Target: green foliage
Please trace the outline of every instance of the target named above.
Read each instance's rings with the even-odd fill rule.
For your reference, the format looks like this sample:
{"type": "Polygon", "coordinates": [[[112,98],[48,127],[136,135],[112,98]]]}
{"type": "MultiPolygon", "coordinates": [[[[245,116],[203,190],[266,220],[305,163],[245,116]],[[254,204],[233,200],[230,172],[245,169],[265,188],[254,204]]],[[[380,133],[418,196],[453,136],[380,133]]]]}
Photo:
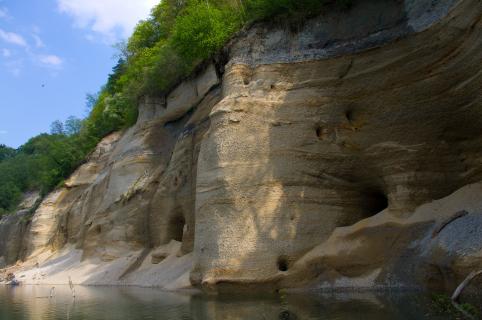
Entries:
{"type": "Polygon", "coordinates": [[[29,190],[39,190],[44,195],[60,184],[64,178],[71,174],[75,169],[83,160],[97,142],[99,138],[91,137],[81,131],[87,132],[84,127],[78,128],[79,123],[76,118],[69,118],[66,122],[66,126],[67,130],[57,131],[53,134],[42,134],[31,139],[25,144],[13,152],[10,157],[4,159],[0,164],[0,215],[12,211],[21,199],[22,193],[29,190]]]}
{"type": "Polygon", "coordinates": [[[50,133],[54,135],[60,135],[64,134],[64,127],[63,123],[59,120],[55,120],[55,121],[51,123],[50,129],[50,133]]]}
{"type": "Polygon", "coordinates": [[[65,134],[70,136],[75,135],[79,133],[82,127],[82,120],[76,117],[72,116],[69,116],[65,122],[64,126],[65,134]]]}
{"type": "Polygon", "coordinates": [[[244,25],[253,21],[276,18],[283,21],[288,19],[297,21],[320,13],[327,2],[334,2],[344,7],[348,7],[352,0],[183,0],[165,0],[153,9],[149,18],[140,22],[131,37],[125,45],[120,45],[121,51],[119,62],[114,68],[104,91],[113,96],[120,93],[125,103],[123,107],[127,109],[134,108],[139,98],[145,95],[162,95],[166,93],[183,78],[187,76],[203,61],[211,57],[244,25]]]}
{"type": "MultiPolygon", "coordinates": [[[[433,294],[431,298],[432,302],[432,309],[436,314],[441,315],[450,315],[456,318],[461,318],[463,316],[459,310],[456,309],[452,303],[451,299],[448,295],[444,294],[433,294]]],[[[467,303],[458,304],[464,311],[473,316],[479,316],[479,310],[471,304],[467,303]]]]}
{"type": "Polygon", "coordinates": [[[296,1],[288,0],[245,0],[246,9],[253,18],[262,19],[270,18],[274,16],[290,17],[300,15],[312,15],[320,11],[322,6],[327,1],[313,0],[300,0],[296,1]]]}
{"type": "Polygon", "coordinates": [[[0,162],[2,162],[4,160],[11,158],[15,155],[15,149],[11,148],[8,147],[4,145],[0,145],[0,162]]]}
{"type": "Polygon", "coordinates": [[[139,48],[144,48],[153,47],[157,42],[160,38],[160,31],[157,25],[151,21],[147,20],[148,21],[141,21],[137,26],[134,32],[129,41],[128,47],[127,49],[132,52],[139,48]]]}
{"type": "Polygon", "coordinates": [[[225,10],[208,5],[205,0],[188,6],[182,15],[177,20],[173,30],[172,42],[179,53],[186,61],[193,62],[198,62],[208,58],[214,53],[219,50],[238,28],[240,25],[240,15],[234,14],[229,10],[225,10]]]}
{"type": "Polygon", "coordinates": [[[9,183],[0,184],[0,207],[2,210],[1,214],[5,213],[12,209],[13,205],[15,205],[20,199],[22,194],[19,188],[12,182],[7,182],[9,183]]]}

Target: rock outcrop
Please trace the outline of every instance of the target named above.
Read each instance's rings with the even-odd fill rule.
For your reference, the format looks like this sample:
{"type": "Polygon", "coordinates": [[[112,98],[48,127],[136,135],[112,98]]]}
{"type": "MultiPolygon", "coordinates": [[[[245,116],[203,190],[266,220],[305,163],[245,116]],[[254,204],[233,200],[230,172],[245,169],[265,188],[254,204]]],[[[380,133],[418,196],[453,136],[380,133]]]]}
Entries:
{"type": "Polygon", "coordinates": [[[106,137],[88,159],[63,186],[44,199],[27,228],[14,217],[3,218],[0,251],[9,265],[21,258],[25,261],[20,270],[26,283],[65,283],[69,276],[81,284],[125,284],[163,287],[173,289],[194,286],[213,291],[257,287],[269,289],[308,287],[331,289],[362,287],[394,287],[451,288],[473,269],[482,267],[482,138],[479,133],[482,126],[482,4],[479,0],[395,1],[357,1],[350,10],[330,12],[295,26],[257,24],[239,34],[215,60],[163,98],[146,97],[140,104],[138,123],[130,129],[106,137]]]}
{"type": "Polygon", "coordinates": [[[25,256],[25,246],[24,239],[33,213],[40,200],[40,195],[36,192],[32,192],[24,195],[23,201],[20,204],[16,213],[3,217],[0,221],[0,268],[4,268],[8,265],[14,264],[25,256]]]}

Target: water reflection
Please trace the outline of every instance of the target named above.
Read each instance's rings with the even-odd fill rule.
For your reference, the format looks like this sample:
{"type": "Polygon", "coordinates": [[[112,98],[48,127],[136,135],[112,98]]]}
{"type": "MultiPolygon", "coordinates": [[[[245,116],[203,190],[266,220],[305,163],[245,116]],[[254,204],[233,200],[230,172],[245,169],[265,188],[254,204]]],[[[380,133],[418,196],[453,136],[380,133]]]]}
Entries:
{"type": "Polygon", "coordinates": [[[370,293],[336,294],[306,294],[265,296],[224,296],[208,297],[197,294],[176,294],[153,289],[133,288],[87,287],[76,287],[76,299],[73,299],[68,286],[56,286],[56,296],[49,299],[50,286],[25,286],[14,288],[0,287],[0,320],[7,320],[99,319],[114,320],[135,319],[164,319],[168,320],[189,319],[201,320],[210,319],[222,320],[257,319],[289,320],[296,319],[332,319],[336,320],[359,319],[449,319],[449,317],[430,315],[430,300],[421,294],[380,294],[370,293]]]}

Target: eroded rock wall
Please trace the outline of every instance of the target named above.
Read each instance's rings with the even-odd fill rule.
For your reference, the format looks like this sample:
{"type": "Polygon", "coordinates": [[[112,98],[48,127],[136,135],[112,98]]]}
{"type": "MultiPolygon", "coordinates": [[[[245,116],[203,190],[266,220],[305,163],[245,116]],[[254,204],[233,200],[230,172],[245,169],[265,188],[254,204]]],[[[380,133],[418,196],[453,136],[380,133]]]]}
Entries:
{"type": "Polygon", "coordinates": [[[0,268],[3,268],[9,265],[15,264],[16,262],[21,260],[25,255],[26,245],[24,239],[26,233],[29,227],[30,221],[36,206],[40,200],[39,192],[31,192],[25,194],[23,199],[19,206],[16,213],[3,217],[0,221],[0,268]]]}
{"type": "MultiPolygon", "coordinates": [[[[183,82],[165,99],[147,97],[140,103],[138,123],[124,132],[114,133],[104,138],[87,160],[65,183],[64,187],[58,189],[43,200],[25,233],[15,232],[20,236],[25,235],[25,252],[17,255],[26,261],[24,265],[41,268],[36,272],[26,270],[24,281],[37,283],[66,282],[70,276],[78,283],[91,284],[123,284],[168,285],[173,282],[183,286],[188,282],[194,238],[194,212],[197,159],[202,139],[209,126],[209,116],[211,109],[220,99],[219,79],[215,65],[210,65],[191,79],[183,82]],[[169,276],[153,279],[161,268],[175,269],[169,276]],[[98,265],[97,270],[92,270],[91,265],[98,265]],[[182,275],[186,276],[176,282],[182,275]]],[[[12,230],[10,219],[3,222],[12,230]]],[[[13,237],[7,236],[12,243],[17,242],[13,237]]]]}
{"type": "MultiPolygon", "coordinates": [[[[303,32],[290,38],[280,30],[257,38],[248,32],[247,39],[254,38],[252,46],[235,46],[224,76],[223,86],[224,98],[211,112],[211,128],[202,146],[198,169],[195,266],[192,275],[193,282],[207,288],[258,283],[267,286],[297,286],[298,281],[286,282],[292,266],[318,243],[325,242],[337,228],[349,226],[386,210],[388,216],[408,218],[419,205],[447,196],[462,186],[481,180],[480,129],[482,125],[481,90],[482,32],[480,20],[482,9],[479,1],[460,1],[447,16],[424,31],[415,32],[383,46],[353,54],[346,54],[345,49],[380,38],[397,30],[405,32],[412,22],[423,17],[399,17],[398,24],[360,36],[357,41],[341,39],[326,50],[320,49],[319,54],[333,54],[328,58],[314,61],[275,63],[276,58],[284,62],[286,47],[293,51],[306,45],[301,43],[303,32]],[[274,55],[275,38],[281,42],[281,57],[274,55]],[[270,47],[267,59],[261,52],[270,47]],[[247,48],[262,48],[247,52],[247,48]]],[[[368,244],[362,252],[368,263],[381,256],[387,258],[378,267],[388,273],[394,272],[395,266],[388,263],[388,257],[400,255],[408,244],[423,235],[412,225],[404,231],[412,234],[396,246],[391,253],[390,245],[377,252],[368,244]]],[[[382,242],[396,233],[388,227],[385,237],[372,236],[371,230],[359,231],[360,236],[382,242]]],[[[339,267],[358,266],[357,258],[344,260],[339,267]]],[[[357,21],[347,17],[340,27],[342,35],[350,22],[357,21]]],[[[373,286],[374,282],[363,284],[347,281],[344,286],[373,286]]],[[[413,280],[398,277],[398,284],[413,280]]],[[[387,275],[380,282],[389,286],[387,275]]],[[[306,275],[305,284],[315,279],[306,275]]],[[[326,266],[318,263],[320,274],[326,266]]],[[[366,276],[367,269],[356,276],[366,276]]],[[[398,2],[399,8],[409,4],[398,2]]],[[[369,270],[377,269],[372,262],[369,270]]],[[[434,214],[433,221],[440,219],[434,214]]]]}
{"type": "Polygon", "coordinates": [[[16,213],[3,218],[0,223],[0,268],[4,268],[8,265],[14,264],[22,258],[23,242],[23,238],[27,228],[27,224],[26,220],[30,213],[24,211],[20,211],[16,213]]]}
{"type": "Polygon", "coordinates": [[[26,283],[66,283],[71,276],[76,283],[157,286],[172,289],[194,286],[209,290],[252,288],[274,289],[312,286],[326,289],[354,287],[449,287],[481,264],[482,248],[480,240],[482,201],[479,197],[482,168],[481,140],[482,114],[482,51],[481,22],[482,6],[480,0],[397,1],[359,0],[349,11],[330,10],[299,25],[255,24],[235,37],[218,58],[162,98],[145,97],[140,103],[138,123],[127,131],[108,135],[68,181],[44,200],[27,225],[15,215],[1,221],[0,252],[9,264],[24,258],[23,278],[26,283]]]}

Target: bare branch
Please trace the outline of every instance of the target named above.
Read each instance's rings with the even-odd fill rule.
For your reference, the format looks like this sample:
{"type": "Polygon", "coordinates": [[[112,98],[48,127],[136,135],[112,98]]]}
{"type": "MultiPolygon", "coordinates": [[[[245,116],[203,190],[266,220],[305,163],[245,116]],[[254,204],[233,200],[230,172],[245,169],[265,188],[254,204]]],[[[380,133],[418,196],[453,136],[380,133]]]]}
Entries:
{"type": "Polygon", "coordinates": [[[467,285],[476,277],[482,274],[482,270],[478,270],[480,271],[474,271],[469,274],[465,279],[456,289],[451,297],[452,301],[457,302],[460,295],[467,285]]]}
{"type": "Polygon", "coordinates": [[[478,270],[480,271],[474,271],[469,274],[465,279],[456,289],[453,294],[451,298],[452,302],[452,305],[466,317],[470,319],[476,319],[476,318],[461,307],[458,302],[459,298],[461,294],[465,288],[473,279],[482,274],[482,270],[478,270]]]}

